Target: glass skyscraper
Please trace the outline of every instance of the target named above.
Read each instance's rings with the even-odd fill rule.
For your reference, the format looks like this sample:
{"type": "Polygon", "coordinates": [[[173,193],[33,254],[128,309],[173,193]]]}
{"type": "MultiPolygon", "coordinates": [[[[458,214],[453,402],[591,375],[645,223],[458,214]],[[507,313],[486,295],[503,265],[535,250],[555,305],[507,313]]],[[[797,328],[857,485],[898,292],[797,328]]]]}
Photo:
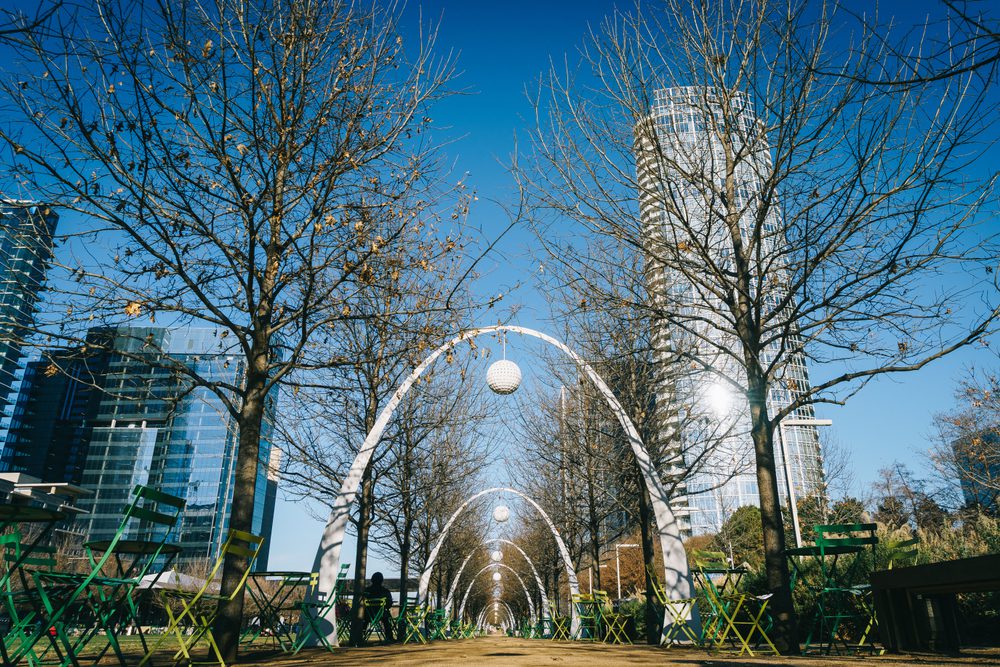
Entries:
{"type": "MultiPolygon", "coordinates": [[[[243,356],[232,353],[234,346],[222,330],[207,328],[141,328],[91,329],[87,338],[100,353],[82,354],[79,349],[47,353],[45,360],[29,365],[32,382],[24,387],[21,400],[25,410],[22,428],[16,434],[23,460],[32,462],[36,470],[59,475],[94,492],[78,504],[89,513],[76,519],[89,540],[112,538],[135,484],[149,485],[186,499],[187,504],[175,536],[183,551],[177,563],[214,560],[226,536],[234,489],[238,433],[235,420],[215,393],[188,380],[183,368],[194,369],[202,380],[239,385],[244,373],[243,356]],[[43,372],[52,364],[59,366],[58,372],[43,372]]],[[[270,538],[277,478],[270,452],[275,403],[272,396],[267,403],[255,494],[253,532],[270,538]]],[[[255,568],[267,568],[268,539],[255,568]]],[[[129,538],[146,538],[141,528],[129,538]]]]}
{"type": "MultiPolygon", "coordinates": [[[[713,257],[715,266],[726,267],[735,251],[726,226],[720,222],[719,210],[726,208],[726,196],[732,196],[740,213],[741,237],[751,238],[750,224],[761,224],[761,255],[771,262],[783,237],[775,209],[761,223],[755,213],[761,175],[766,173],[771,156],[748,98],[737,94],[727,102],[735,112],[725,119],[712,92],[695,86],[656,90],[649,120],[636,127],[637,168],[640,187],[640,211],[647,243],[646,276],[655,309],[672,312],[675,318],[654,318],[653,343],[657,361],[656,417],[662,434],[668,458],[672,454],[690,468],[674,504],[687,519],[684,531],[694,535],[717,532],[727,517],[741,506],[759,504],[748,403],[744,392],[733,392],[730,381],[746,385],[743,371],[730,355],[739,345],[723,333],[731,328],[722,299],[684,276],[708,267],[684,266],[681,259],[669,265],[660,258],[667,243],[682,259],[686,244],[699,243],[713,257]],[[723,191],[728,162],[737,186],[731,194],[723,191]],[[696,356],[698,363],[679,363],[678,350],[683,350],[686,360],[696,356]],[[742,153],[740,161],[731,159],[732,152],[742,153]],[[724,147],[719,131],[730,137],[724,147]]],[[[823,488],[823,473],[819,439],[812,406],[797,409],[774,431],[779,488],[784,504],[788,502],[787,468],[797,499],[823,488]]],[[[810,387],[804,355],[786,352],[786,361],[768,396],[770,414],[790,403],[792,396],[810,387]]],[[[783,268],[776,262],[766,269],[779,285],[783,268]]],[[[694,262],[699,253],[689,252],[694,262]]],[[[773,346],[764,353],[777,353],[773,346]]]]}
{"type": "Polygon", "coordinates": [[[27,201],[0,200],[0,471],[17,471],[6,455],[3,445],[13,420],[17,393],[22,375],[22,343],[34,316],[35,309],[53,251],[53,237],[59,217],[50,207],[27,201]]]}

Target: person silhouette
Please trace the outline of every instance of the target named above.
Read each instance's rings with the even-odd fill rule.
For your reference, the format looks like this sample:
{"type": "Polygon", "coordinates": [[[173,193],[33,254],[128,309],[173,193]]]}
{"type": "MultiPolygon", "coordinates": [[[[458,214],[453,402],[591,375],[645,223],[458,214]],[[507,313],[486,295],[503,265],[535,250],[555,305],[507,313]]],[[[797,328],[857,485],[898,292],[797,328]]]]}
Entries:
{"type": "Polygon", "coordinates": [[[390,590],[384,586],[384,578],[382,572],[374,572],[371,578],[371,585],[365,589],[363,596],[365,600],[372,601],[383,599],[385,600],[381,621],[384,636],[386,642],[393,642],[394,640],[391,610],[394,603],[393,596],[390,590]]]}

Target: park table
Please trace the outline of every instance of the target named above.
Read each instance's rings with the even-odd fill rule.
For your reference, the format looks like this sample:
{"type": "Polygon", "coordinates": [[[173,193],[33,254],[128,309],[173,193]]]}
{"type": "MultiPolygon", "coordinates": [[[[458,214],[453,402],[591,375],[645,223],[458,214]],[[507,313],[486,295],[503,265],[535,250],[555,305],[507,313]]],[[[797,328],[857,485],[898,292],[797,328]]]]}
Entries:
{"type": "MultiPolygon", "coordinates": [[[[303,611],[300,599],[292,597],[298,591],[304,591],[318,583],[318,575],[312,572],[296,571],[268,571],[250,573],[247,582],[247,590],[257,609],[257,626],[246,629],[240,641],[247,643],[252,642],[269,631],[272,641],[276,641],[283,652],[295,652],[296,642],[292,635],[293,625],[290,621],[292,614],[300,614],[299,624],[307,623],[301,616],[303,611]]],[[[299,635],[306,630],[300,627],[299,635]]]]}

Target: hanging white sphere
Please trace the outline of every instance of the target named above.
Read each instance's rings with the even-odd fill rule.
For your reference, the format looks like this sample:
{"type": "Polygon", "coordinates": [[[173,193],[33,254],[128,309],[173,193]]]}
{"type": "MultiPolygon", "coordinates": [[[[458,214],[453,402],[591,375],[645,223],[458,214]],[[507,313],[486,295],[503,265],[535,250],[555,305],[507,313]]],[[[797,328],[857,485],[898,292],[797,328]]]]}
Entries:
{"type": "Polygon", "coordinates": [[[499,572],[494,572],[492,576],[494,582],[499,582],[501,579],[501,573],[499,572]]]}
{"type": "Polygon", "coordinates": [[[491,554],[491,558],[494,562],[498,562],[502,561],[503,557],[502,551],[498,549],[499,550],[494,550],[491,554]]]}
{"type": "Polygon", "coordinates": [[[507,395],[511,394],[517,390],[520,384],[522,376],[520,369],[516,363],[506,359],[502,359],[493,363],[489,368],[486,375],[487,384],[492,391],[501,395],[507,395]]]}
{"type": "Polygon", "coordinates": [[[503,523],[507,521],[510,516],[510,512],[508,508],[504,505],[499,505],[494,509],[493,514],[493,519],[499,523],[503,523]]]}

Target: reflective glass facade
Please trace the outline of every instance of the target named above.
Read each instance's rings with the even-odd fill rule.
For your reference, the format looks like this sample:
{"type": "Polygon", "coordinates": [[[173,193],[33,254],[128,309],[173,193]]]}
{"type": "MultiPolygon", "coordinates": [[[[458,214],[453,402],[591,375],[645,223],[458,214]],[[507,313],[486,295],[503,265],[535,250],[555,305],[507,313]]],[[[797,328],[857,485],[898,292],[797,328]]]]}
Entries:
{"type": "MultiPolygon", "coordinates": [[[[110,539],[118,526],[122,510],[135,484],[146,484],[187,499],[177,539],[184,550],[182,560],[194,561],[215,559],[226,535],[235,479],[237,432],[235,420],[215,393],[203,387],[194,387],[182,372],[170,369],[171,364],[196,369],[200,377],[210,382],[221,381],[237,385],[242,381],[242,357],[234,354],[221,331],[210,329],[123,328],[111,331],[94,331],[92,335],[113,336],[113,352],[108,360],[96,409],[89,417],[89,445],[81,485],[94,491],[94,496],[82,500],[81,506],[92,513],[83,518],[90,539],[110,539]]],[[[269,400],[262,437],[252,530],[269,538],[273,516],[273,502],[267,502],[271,428],[275,401],[269,400]]],[[[266,542],[265,550],[255,567],[266,568],[266,542]]],[[[142,527],[133,537],[144,538],[142,527]]]]}
{"type": "MultiPolygon", "coordinates": [[[[7,441],[7,433],[19,416],[15,413],[17,395],[23,375],[21,345],[24,334],[23,329],[31,324],[49,261],[52,257],[52,247],[58,216],[52,209],[30,202],[3,200],[0,204],[0,444],[7,441]]],[[[0,471],[22,472],[17,461],[0,445],[0,467],[0,471]]]]}
{"type": "MultiPolygon", "coordinates": [[[[687,517],[685,532],[696,535],[717,532],[728,516],[741,506],[759,504],[748,403],[744,392],[733,390],[732,383],[747,386],[741,366],[732,357],[740,350],[737,340],[725,337],[732,326],[727,309],[718,297],[693,284],[680,270],[667,268],[656,259],[664,243],[683,251],[682,243],[707,249],[718,271],[732,270],[733,245],[730,233],[719,214],[727,160],[717,132],[729,127],[730,149],[744,156],[735,165],[734,210],[741,210],[741,237],[750,238],[749,224],[757,224],[758,185],[770,162],[768,146],[756,129],[757,121],[749,100],[738,95],[729,101],[734,117],[723,119],[717,103],[706,89],[692,87],[657,90],[648,126],[636,127],[641,210],[649,247],[646,270],[653,301],[676,318],[654,322],[653,343],[662,370],[675,362],[674,350],[700,360],[681,374],[657,373],[657,415],[664,432],[681,423],[677,450],[687,464],[700,460],[700,467],[685,479],[685,497],[676,503],[687,517]]],[[[798,499],[823,487],[823,473],[819,439],[811,405],[796,410],[774,434],[780,492],[786,505],[788,492],[782,448],[786,451],[792,484],[798,499]]],[[[768,401],[771,415],[810,386],[804,355],[784,352],[784,362],[773,381],[768,401]]],[[[773,207],[760,223],[761,256],[771,261],[784,241],[780,218],[773,207]]],[[[763,300],[776,308],[785,269],[777,262],[767,267],[769,293],[763,300]]],[[[775,343],[763,356],[779,354],[775,343]]]]}

